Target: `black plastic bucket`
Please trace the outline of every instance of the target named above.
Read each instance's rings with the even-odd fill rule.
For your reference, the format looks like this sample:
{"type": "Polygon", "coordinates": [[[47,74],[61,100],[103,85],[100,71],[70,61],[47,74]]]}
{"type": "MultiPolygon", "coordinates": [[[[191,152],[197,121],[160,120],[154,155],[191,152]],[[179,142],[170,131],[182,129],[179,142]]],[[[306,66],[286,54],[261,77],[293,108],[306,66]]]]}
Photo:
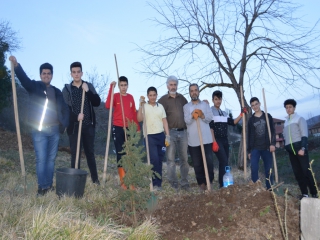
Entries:
{"type": "Polygon", "coordinates": [[[89,174],[85,171],[80,169],[68,168],[58,168],[60,169],[56,169],[56,193],[59,197],[65,194],[68,196],[73,196],[77,198],[81,198],[83,196],[86,182],[87,174],[89,174]]]}

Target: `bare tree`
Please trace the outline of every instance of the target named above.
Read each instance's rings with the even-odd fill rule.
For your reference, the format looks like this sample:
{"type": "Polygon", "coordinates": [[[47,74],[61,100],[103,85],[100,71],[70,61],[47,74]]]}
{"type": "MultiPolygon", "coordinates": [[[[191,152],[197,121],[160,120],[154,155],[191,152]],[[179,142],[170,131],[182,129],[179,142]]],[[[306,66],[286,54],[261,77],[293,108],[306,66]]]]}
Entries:
{"type": "Polygon", "coordinates": [[[91,72],[86,72],[85,80],[91,83],[94,87],[98,94],[102,100],[103,102],[106,98],[108,89],[109,89],[109,82],[110,76],[107,74],[99,74],[97,71],[95,66],[94,68],[92,68],[91,72]]]}
{"type": "MultiPolygon", "coordinates": [[[[300,84],[306,84],[318,89],[320,88],[319,73],[319,21],[311,28],[304,28],[302,19],[294,17],[294,14],[300,7],[287,0],[165,0],[148,4],[159,14],[159,18],[153,19],[154,23],[163,27],[162,35],[160,39],[138,49],[146,54],[143,63],[144,73],[150,76],[166,77],[174,72],[188,85],[188,79],[199,83],[201,89],[216,87],[225,87],[234,89],[240,105],[240,86],[249,91],[254,87],[263,85],[276,87],[280,93],[289,88],[293,89],[300,84]]],[[[240,151],[238,164],[239,168],[243,169],[243,155],[240,151]]],[[[244,104],[248,106],[246,99],[244,104]]]]}

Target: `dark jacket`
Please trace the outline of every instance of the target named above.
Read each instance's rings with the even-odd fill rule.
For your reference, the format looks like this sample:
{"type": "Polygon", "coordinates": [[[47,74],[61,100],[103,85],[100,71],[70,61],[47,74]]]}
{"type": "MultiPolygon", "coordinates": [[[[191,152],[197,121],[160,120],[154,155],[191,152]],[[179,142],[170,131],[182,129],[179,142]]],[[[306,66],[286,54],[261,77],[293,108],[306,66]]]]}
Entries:
{"type": "MultiPolygon", "coordinates": [[[[248,148],[247,146],[248,153],[250,153],[254,146],[255,140],[255,133],[253,123],[254,113],[250,119],[249,118],[248,125],[248,148]]],[[[269,113],[268,116],[271,134],[271,144],[270,141],[267,124],[266,123],[265,132],[265,142],[271,145],[276,146],[276,141],[275,130],[272,117],[269,113]]],[[[264,111],[262,111],[262,115],[261,117],[265,120],[266,120],[264,111]]]]}
{"type": "MultiPolygon", "coordinates": [[[[69,107],[70,113],[69,122],[69,126],[67,130],[68,135],[73,134],[73,133],[78,131],[79,123],[78,118],[78,114],[73,111],[72,106],[73,99],[72,98],[71,90],[72,82],[69,84],[65,84],[65,86],[62,91],[63,96],[64,100],[67,104],[69,107]]],[[[92,125],[95,127],[96,123],[95,113],[93,107],[97,107],[101,104],[101,100],[99,96],[96,92],[92,84],[87,82],[86,82],[89,88],[89,91],[85,93],[85,97],[89,100],[90,108],[90,117],[92,125]]]]}
{"type": "MultiPolygon", "coordinates": [[[[30,126],[34,129],[38,129],[46,99],[46,95],[45,93],[46,89],[46,85],[42,81],[38,81],[32,80],[28,77],[22,68],[20,64],[15,68],[15,73],[21,84],[26,90],[29,94],[29,101],[28,118],[30,126]]],[[[62,134],[68,126],[69,122],[69,111],[68,107],[64,101],[61,91],[57,88],[51,85],[55,91],[56,103],[55,105],[60,126],[60,131],[62,134]]]]}

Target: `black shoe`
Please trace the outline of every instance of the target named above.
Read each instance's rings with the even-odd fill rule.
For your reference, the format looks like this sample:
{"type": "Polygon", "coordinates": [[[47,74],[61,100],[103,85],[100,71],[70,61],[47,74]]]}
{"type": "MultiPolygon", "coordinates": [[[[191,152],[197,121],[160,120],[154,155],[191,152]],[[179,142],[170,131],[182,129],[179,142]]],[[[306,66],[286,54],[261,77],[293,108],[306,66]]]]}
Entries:
{"type": "Polygon", "coordinates": [[[100,181],[98,179],[93,182],[93,183],[99,186],[100,185],[100,181]]]}
{"type": "Polygon", "coordinates": [[[319,198],[317,194],[312,194],[312,198],[319,198]]]}
{"type": "Polygon", "coordinates": [[[187,184],[188,185],[181,186],[181,189],[187,192],[190,192],[191,190],[189,185],[187,184]]]}
{"type": "Polygon", "coordinates": [[[179,187],[178,184],[179,183],[171,183],[172,188],[177,191],[179,187]]]}
{"type": "Polygon", "coordinates": [[[302,200],[302,198],[306,198],[310,197],[306,194],[303,194],[298,196],[299,200],[302,200]]]}

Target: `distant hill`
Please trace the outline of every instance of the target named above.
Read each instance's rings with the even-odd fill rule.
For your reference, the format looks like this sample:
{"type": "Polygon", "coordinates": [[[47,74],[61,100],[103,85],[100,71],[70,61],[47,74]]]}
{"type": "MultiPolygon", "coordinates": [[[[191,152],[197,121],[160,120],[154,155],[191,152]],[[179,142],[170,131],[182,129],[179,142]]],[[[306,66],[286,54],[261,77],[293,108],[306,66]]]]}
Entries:
{"type": "Polygon", "coordinates": [[[306,120],[308,125],[308,127],[309,127],[315,124],[320,122],[320,115],[316,115],[318,116],[311,117],[310,119],[306,120]]]}

